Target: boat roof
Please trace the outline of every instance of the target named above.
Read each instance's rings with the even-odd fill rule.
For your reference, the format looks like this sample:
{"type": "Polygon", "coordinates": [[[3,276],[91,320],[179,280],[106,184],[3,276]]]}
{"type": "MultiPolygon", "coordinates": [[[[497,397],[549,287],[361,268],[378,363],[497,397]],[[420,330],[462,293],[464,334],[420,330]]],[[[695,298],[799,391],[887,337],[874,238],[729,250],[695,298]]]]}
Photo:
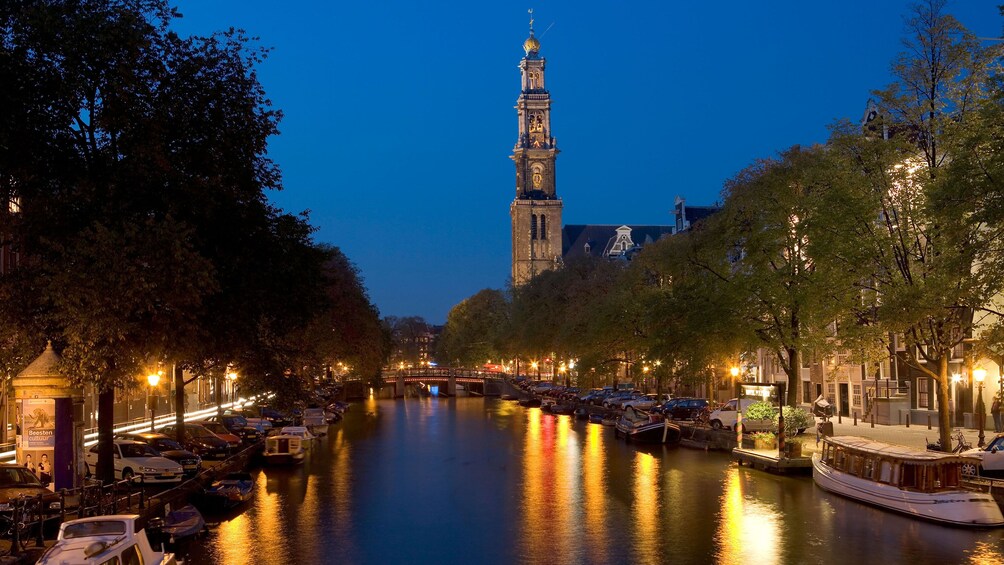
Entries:
{"type": "Polygon", "coordinates": [[[933,451],[915,447],[886,443],[866,438],[855,436],[834,436],[823,438],[825,442],[853,450],[877,454],[885,457],[906,460],[921,464],[956,463],[971,462],[978,459],[977,457],[958,454],[933,451]]]}

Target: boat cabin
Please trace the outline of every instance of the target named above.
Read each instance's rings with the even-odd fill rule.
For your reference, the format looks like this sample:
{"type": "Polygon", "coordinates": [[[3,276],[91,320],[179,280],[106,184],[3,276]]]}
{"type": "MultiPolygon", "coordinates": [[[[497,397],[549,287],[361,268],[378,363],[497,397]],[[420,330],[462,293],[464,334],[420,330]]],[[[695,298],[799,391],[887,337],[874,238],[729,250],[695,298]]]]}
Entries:
{"type": "Polygon", "coordinates": [[[873,482],[887,484],[903,490],[923,492],[934,492],[946,490],[958,490],[962,484],[962,468],[964,464],[972,464],[972,458],[947,453],[933,452],[906,446],[891,445],[855,437],[825,438],[820,459],[822,463],[841,472],[873,482]]]}

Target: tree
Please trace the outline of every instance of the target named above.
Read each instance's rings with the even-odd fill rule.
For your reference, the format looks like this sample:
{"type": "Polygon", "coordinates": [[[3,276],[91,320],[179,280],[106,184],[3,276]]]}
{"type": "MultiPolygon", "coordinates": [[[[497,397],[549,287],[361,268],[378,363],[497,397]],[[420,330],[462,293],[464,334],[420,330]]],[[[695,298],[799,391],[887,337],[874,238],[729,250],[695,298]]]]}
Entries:
{"type": "Polygon", "coordinates": [[[715,252],[700,259],[702,267],[723,283],[709,287],[720,291],[719,299],[731,304],[732,323],[747,331],[746,343],[757,343],[774,352],[788,378],[787,405],[796,406],[800,398],[802,356],[809,350],[821,355],[836,346],[832,324],[842,312],[852,307],[856,298],[853,276],[848,272],[838,238],[832,236],[849,217],[834,212],[830,204],[847,193],[840,185],[844,178],[834,172],[834,165],[823,148],[794,148],[782,153],[777,159],[761,160],[740,173],[726,184],[724,208],[709,221],[709,233],[718,238],[715,252]]]}
{"type": "Polygon", "coordinates": [[[440,341],[437,357],[443,362],[452,366],[469,367],[479,367],[487,360],[496,360],[508,358],[509,354],[508,343],[510,304],[505,294],[501,291],[493,289],[484,289],[451,308],[440,341]]]}
{"type": "Polygon", "coordinates": [[[253,370],[257,378],[244,381],[252,388],[280,387],[290,381],[281,378],[301,355],[293,339],[324,292],[320,273],[325,256],[312,246],[307,218],[283,213],[267,204],[263,190],[279,187],[279,171],[265,154],[268,137],[276,132],[279,113],[271,108],[253,70],[263,55],[235,30],[207,38],[182,39],[168,29],[175,12],[162,0],[83,0],[57,3],[25,0],[0,4],[0,75],[16,80],[17,88],[2,95],[13,115],[0,126],[0,182],[5,198],[15,193],[22,202],[15,239],[27,260],[18,272],[0,282],[18,305],[18,330],[23,336],[39,332],[65,346],[66,371],[77,381],[94,383],[99,389],[99,478],[111,479],[112,404],[116,387],[131,386],[145,361],[172,361],[208,372],[222,372],[231,361],[253,370]]]}
{"type": "Polygon", "coordinates": [[[872,299],[856,310],[861,320],[903,337],[908,363],[937,384],[941,445],[950,446],[949,362],[956,348],[963,347],[989,312],[987,308],[1002,289],[1000,271],[999,194],[983,165],[996,144],[980,129],[988,124],[978,111],[992,103],[987,98],[1000,54],[999,46],[985,47],[953,17],[943,13],[944,0],[928,0],[914,7],[907,21],[907,52],[897,59],[892,69],[896,82],[878,93],[886,140],[872,136],[846,133],[835,137],[834,147],[856,171],[857,192],[853,197],[873,211],[849,225],[848,239],[867,248],[874,260],[857,266],[857,276],[872,299]]]}

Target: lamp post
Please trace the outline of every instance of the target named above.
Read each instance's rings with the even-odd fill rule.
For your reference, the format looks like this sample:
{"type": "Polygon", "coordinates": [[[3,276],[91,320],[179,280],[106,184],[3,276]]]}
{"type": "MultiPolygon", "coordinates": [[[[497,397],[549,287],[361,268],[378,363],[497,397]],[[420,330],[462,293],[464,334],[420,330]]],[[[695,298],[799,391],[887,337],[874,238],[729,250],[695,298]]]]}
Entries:
{"type": "Polygon", "coordinates": [[[736,396],[738,399],[741,395],[739,393],[740,391],[738,378],[740,371],[739,367],[735,366],[731,366],[730,373],[733,379],[736,392],[736,396]]]}
{"type": "Polygon", "coordinates": [[[978,394],[976,406],[978,434],[978,447],[984,447],[985,443],[985,422],[986,416],[985,411],[985,407],[982,394],[983,392],[983,385],[986,375],[986,370],[981,367],[978,367],[973,370],[973,377],[978,385],[978,394]]]}
{"type": "Polygon", "coordinates": [[[960,404],[958,400],[958,394],[957,387],[962,378],[961,374],[957,373],[952,375],[952,380],[953,384],[952,391],[954,412],[953,425],[956,426],[960,426],[959,421],[959,412],[960,404]]]}
{"type": "Polygon", "coordinates": [[[152,373],[147,376],[147,380],[149,385],[148,400],[148,407],[150,411],[150,423],[151,427],[149,431],[153,432],[155,427],[156,398],[154,394],[156,388],[160,380],[160,375],[156,373],[152,373]]]}

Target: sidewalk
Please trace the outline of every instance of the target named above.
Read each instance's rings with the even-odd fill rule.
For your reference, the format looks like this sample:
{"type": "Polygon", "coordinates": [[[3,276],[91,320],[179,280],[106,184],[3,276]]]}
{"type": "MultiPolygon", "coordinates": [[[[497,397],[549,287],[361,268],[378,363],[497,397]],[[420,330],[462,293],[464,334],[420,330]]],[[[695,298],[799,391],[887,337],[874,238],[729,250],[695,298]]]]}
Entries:
{"type": "MultiPolygon", "coordinates": [[[[876,424],[873,428],[869,422],[859,421],[855,426],[852,418],[843,418],[840,424],[835,417],[830,419],[834,429],[834,435],[839,436],[843,435],[858,436],[883,442],[904,445],[924,449],[929,442],[936,442],[939,438],[939,429],[934,425],[929,429],[926,424],[922,425],[882,425],[876,424]]],[[[809,429],[798,438],[803,442],[803,451],[815,452],[815,429],[809,429]]],[[[978,441],[978,430],[966,428],[953,428],[953,432],[957,429],[962,429],[963,434],[972,446],[976,448],[978,441]]],[[[990,420],[990,429],[984,430],[984,438],[985,444],[990,442],[996,435],[993,430],[993,422],[990,420]]]]}

